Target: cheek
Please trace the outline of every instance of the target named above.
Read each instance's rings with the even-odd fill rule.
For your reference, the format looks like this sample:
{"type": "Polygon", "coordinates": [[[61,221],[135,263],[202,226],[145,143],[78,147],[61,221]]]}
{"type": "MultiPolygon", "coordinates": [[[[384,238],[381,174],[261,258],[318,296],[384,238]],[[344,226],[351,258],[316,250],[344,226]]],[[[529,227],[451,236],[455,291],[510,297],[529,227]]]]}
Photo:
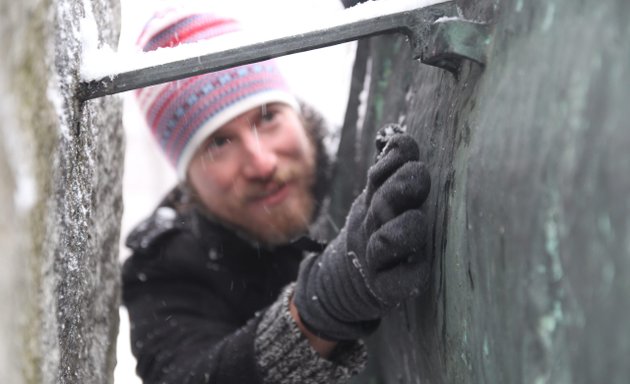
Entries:
{"type": "Polygon", "coordinates": [[[234,177],[234,170],[227,164],[223,165],[215,162],[211,162],[203,163],[199,158],[197,161],[191,165],[189,173],[189,181],[200,196],[214,196],[218,194],[224,193],[232,188],[234,177]]]}
{"type": "Polygon", "coordinates": [[[288,126],[285,131],[281,136],[282,146],[285,152],[293,157],[305,159],[310,159],[314,158],[314,149],[312,144],[300,122],[296,120],[292,125],[288,126]]]}

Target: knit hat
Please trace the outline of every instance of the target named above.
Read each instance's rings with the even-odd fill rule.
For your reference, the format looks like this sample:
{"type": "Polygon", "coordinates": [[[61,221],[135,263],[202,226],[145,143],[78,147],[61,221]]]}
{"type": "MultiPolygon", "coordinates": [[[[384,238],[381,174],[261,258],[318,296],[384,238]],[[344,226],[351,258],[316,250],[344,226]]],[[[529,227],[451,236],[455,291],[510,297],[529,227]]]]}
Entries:
{"type": "MultiPolygon", "coordinates": [[[[273,60],[269,60],[171,82],[148,87],[136,91],[137,101],[156,140],[171,164],[175,167],[180,180],[185,180],[188,165],[196,151],[209,135],[234,118],[250,109],[267,103],[278,102],[286,103],[299,111],[299,105],[273,60]]],[[[138,40],[138,44],[145,52],[165,47],[172,47],[185,43],[190,43],[240,30],[238,23],[233,19],[221,17],[215,14],[194,12],[177,9],[169,9],[154,15],[146,25],[138,40]]]]}

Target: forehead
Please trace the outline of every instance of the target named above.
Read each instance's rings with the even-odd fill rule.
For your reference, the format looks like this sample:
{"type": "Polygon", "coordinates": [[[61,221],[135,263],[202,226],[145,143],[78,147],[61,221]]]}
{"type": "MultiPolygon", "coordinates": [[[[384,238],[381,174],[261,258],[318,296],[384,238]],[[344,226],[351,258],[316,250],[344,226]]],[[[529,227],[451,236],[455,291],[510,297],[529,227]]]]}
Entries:
{"type": "Polygon", "coordinates": [[[267,109],[271,104],[263,104],[265,105],[260,105],[252,108],[242,113],[226,123],[221,128],[245,121],[249,121],[254,119],[262,115],[263,111],[267,109]]]}
{"type": "Polygon", "coordinates": [[[217,133],[223,133],[244,126],[244,125],[250,127],[255,124],[265,115],[270,112],[276,112],[280,111],[288,113],[292,113],[298,116],[298,113],[290,106],[283,103],[277,102],[275,103],[269,103],[260,105],[252,108],[240,114],[217,129],[210,137],[217,133]]]}

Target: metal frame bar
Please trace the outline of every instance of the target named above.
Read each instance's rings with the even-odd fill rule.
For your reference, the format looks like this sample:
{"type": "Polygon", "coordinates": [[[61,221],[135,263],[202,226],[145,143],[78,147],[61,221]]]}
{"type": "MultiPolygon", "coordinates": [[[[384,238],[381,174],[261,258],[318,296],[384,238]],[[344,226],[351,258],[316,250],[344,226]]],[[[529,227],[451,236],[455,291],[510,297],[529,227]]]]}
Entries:
{"type": "MultiPolygon", "coordinates": [[[[431,58],[422,56],[428,53],[435,56],[435,49],[422,45],[423,40],[431,43],[430,33],[434,33],[432,26],[436,20],[456,14],[456,6],[452,0],[430,6],[376,17],[339,26],[242,46],[167,63],[121,73],[95,80],[81,83],[77,96],[82,101],[203,74],[241,65],[267,60],[272,58],[330,46],[380,34],[393,33],[402,33],[408,36],[414,49],[415,56],[430,63],[431,58]]],[[[444,68],[450,70],[453,63],[445,63],[444,68]]],[[[451,59],[469,58],[452,55],[451,59]]],[[[440,62],[431,65],[442,66],[440,62]]],[[[479,58],[473,58],[476,62],[479,58]]]]}

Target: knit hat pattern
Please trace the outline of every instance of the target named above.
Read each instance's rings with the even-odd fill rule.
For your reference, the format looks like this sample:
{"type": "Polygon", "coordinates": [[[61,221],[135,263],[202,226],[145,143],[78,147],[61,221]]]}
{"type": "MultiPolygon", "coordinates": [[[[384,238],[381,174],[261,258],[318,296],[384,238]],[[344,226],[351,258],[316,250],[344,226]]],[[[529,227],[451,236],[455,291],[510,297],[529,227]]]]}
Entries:
{"type": "MultiPolygon", "coordinates": [[[[267,103],[278,102],[287,104],[299,111],[299,106],[273,59],[263,62],[245,65],[185,79],[143,88],[135,92],[138,104],[155,139],[170,162],[175,167],[179,180],[185,180],[188,165],[199,147],[213,132],[239,115],[253,108],[267,103]]],[[[169,9],[154,15],[146,25],[138,40],[138,45],[146,52],[161,48],[176,46],[180,44],[191,43],[237,31],[241,28],[235,20],[218,16],[211,13],[192,13],[175,9],[169,9]]]]}

